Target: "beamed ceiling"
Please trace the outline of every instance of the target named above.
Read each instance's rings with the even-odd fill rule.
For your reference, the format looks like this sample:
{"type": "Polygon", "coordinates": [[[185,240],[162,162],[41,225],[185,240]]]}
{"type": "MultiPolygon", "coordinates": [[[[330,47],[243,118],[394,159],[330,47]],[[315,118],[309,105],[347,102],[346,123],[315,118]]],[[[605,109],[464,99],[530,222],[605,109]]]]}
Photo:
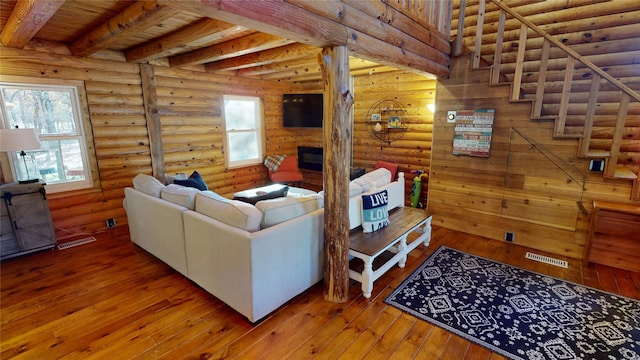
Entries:
{"type": "MultiPolygon", "coordinates": [[[[321,79],[318,57],[321,48],[233,23],[196,14],[188,6],[166,1],[60,0],[19,1],[13,0],[1,0],[0,19],[2,30],[0,39],[4,47],[40,50],[87,57],[96,57],[135,63],[147,63],[169,67],[203,70],[213,73],[263,79],[298,82],[317,81],[321,79]]],[[[351,73],[355,75],[393,71],[399,68],[351,56],[350,61],[351,73]]]]}

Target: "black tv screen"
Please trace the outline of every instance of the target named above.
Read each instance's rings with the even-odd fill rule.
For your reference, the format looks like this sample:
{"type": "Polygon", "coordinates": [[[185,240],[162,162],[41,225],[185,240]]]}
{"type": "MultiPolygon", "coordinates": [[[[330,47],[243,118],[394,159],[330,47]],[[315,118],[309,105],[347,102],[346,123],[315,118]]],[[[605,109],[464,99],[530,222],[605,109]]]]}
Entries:
{"type": "Polygon", "coordinates": [[[283,126],[286,128],[322,128],[323,124],[323,94],[283,94],[283,126]]]}

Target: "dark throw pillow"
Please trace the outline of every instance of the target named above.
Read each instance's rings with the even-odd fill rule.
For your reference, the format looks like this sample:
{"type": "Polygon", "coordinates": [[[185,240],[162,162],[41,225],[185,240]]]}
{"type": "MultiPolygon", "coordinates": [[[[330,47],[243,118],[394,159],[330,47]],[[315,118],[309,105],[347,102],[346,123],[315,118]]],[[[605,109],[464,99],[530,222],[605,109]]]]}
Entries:
{"type": "Polygon", "coordinates": [[[208,186],[206,184],[203,179],[197,171],[194,171],[187,180],[174,180],[174,184],[190,187],[193,187],[203,191],[208,190],[208,186]]]}

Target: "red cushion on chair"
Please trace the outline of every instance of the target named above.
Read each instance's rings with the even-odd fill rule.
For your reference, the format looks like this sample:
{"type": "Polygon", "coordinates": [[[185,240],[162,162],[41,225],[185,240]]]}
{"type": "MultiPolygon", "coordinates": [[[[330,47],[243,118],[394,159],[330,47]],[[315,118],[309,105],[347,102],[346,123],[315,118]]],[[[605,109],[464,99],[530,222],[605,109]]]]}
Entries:
{"type": "Polygon", "coordinates": [[[276,171],[268,170],[270,181],[278,183],[282,183],[301,182],[303,179],[303,174],[299,171],[297,163],[297,158],[294,156],[287,156],[281,163],[276,171]]]}
{"type": "Polygon", "coordinates": [[[287,171],[298,171],[297,157],[293,156],[287,156],[281,163],[276,172],[287,171]]]}
{"type": "Polygon", "coordinates": [[[270,173],[270,179],[272,182],[283,183],[295,182],[302,181],[303,179],[302,173],[298,171],[277,171],[270,173]]]}
{"type": "Polygon", "coordinates": [[[391,162],[382,161],[378,160],[380,161],[377,161],[374,167],[374,169],[385,168],[391,172],[391,181],[395,181],[397,172],[399,167],[397,164],[389,163],[391,162]]]}

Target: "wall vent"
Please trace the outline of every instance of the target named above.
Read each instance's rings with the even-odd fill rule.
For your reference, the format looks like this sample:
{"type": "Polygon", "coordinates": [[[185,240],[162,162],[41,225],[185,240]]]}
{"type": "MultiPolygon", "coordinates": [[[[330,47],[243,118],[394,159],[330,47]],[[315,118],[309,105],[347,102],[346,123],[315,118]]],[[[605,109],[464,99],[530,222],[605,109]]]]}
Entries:
{"type": "Polygon", "coordinates": [[[58,250],[64,250],[73,247],[89,243],[96,241],[96,237],[90,236],[92,237],[88,237],[75,240],[68,242],[62,243],[57,246],[58,250]]]}
{"type": "Polygon", "coordinates": [[[558,259],[546,256],[533,253],[527,252],[525,256],[525,258],[545,263],[565,268],[568,268],[568,262],[563,260],[558,259]]]}

